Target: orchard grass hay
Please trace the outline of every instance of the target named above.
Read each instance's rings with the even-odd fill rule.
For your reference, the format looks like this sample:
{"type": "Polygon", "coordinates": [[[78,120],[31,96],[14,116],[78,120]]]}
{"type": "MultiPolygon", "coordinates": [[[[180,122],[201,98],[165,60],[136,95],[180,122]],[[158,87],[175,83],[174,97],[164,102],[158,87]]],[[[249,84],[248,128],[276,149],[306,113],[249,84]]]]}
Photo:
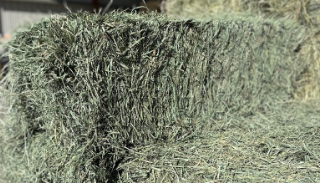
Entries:
{"type": "MultiPolygon", "coordinates": [[[[241,176],[258,178],[259,173],[251,171],[250,167],[243,167],[242,157],[249,158],[247,148],[253,144],[256,136],[258,144],[263,143],[261,152],[264,159],[273,153],[273,147],[278,147],[269,135],[264,139],[263,132],[277,133],[265,123],[278,124],[277,117],[274,122],[265,119],[272,118],[273,112],[282,112],[281,104],[290,101],[300,83],[297,82],[302,76],[309,63],[301,61],[301,53],[295,51],[305,38],[305,29],[286,22],[265,20],[225,20],[202,22],[190,20],[176,20],[153,14],[128,14],[121,12],[115,12],[103,16],[80,12],[50,18],[34,25],[30,30],[20,33],[9,43],[10,51],[10,72],[2,82],[3,87],[1,92],[9,103],[10,115],[1,133],[0,153],[3,158],[3,171],[2,180],[10,182],[110,182],[151,181],[166,182],[214,180],[230,180],[222,171],[228,172],[227,162],[218,160],[218,156],[235,157],[233,169],[244,174],[235,176],[234,180],[242,181],[241,176]],[[217,147],[218,154],[207,154],[217,147]],[[230,144],[236,141],[240,146],[230,144]],[[227,144],[234,146],[224,149],[227,144]],[[247,135],[245,129],[251,130],[247,135]]],[[[311,157],[312,161],[307,160],[314,168],[317,155],[308,143],[306,147],[307,155],[299,142],[287,142],[293,147],[283,151],[294,152],[293,159],[297,162],[295,152],[311,157]]],[[[310,118],[317,120],[315,109],[309,106],[310,118]]],[[[304,179],[304,175],[301,171],[297,179],[304,179]]],[[[279,127],[277,135],[281,135],[283,128],[279,127]]],[[[291,115],[300,115],[298,111],[291,115]]],[[[253,162],[262,163],[253,158],[253,162]]],[[[287,134],[292,136],[292,129],[287,134]]],[[[319,174],[312,174],[315,179],[319,174]]]]}
{"type": "Polygon", "coordinates": [[[301,46],[301,51],[304,55],[306,61],[311,60],[312,62],[306,71],[304,76],[301,80],[302,87],[299,88],[296,93],[296,98],[304,99],[313,98],[320,98],[320,49],[319,51],[320,45],[320,0],[285,0],[281,1],[277,0],[266,0],[262,1],[250,0],[201,0],[197,1],[193,0],[167,0],[166,5],[168,15],[179,18],[187,18],[206,19],[210,18],[215,19],[223,14],[225,17],[252,16],[262,18],[268,18],[285,20],[289,21],[293,21],[307,28],[306,36],[308,36],[301,46]]]}
{"type": "Polygon", "coordinates": [[[253,182],[318,182],[320,179],[320,160],[319,145],[320,137],[319,112],[320,100],[316,101],[309,101],[305,103],[293,101],[286,103],[279,104],[266,113],[261,113],[247,118],[239,117],[227,117],[220,120],[205,120],[209,124],[203,131],[203,133],[196,138],[175,143],[161,143],[148,145],[129,149],[130,155],[126,156],[127,162],[119,166],[124,169],[121,179],[124,182],[230,182],[240,182],[244,183],[253,182]]]}

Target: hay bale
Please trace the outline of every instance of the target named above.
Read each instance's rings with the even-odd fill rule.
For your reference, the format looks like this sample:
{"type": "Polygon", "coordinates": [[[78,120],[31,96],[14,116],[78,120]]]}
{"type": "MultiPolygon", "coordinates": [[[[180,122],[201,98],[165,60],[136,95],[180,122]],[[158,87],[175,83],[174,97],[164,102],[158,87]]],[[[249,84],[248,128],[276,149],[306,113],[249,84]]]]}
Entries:
{"type": "Polygon", "coordinates": [[[320,0],[283,0],[285,1],[271,0],[260,1],[252,0],[201,0],[197,1],[191,0],[167,0],[166,3],[167,14],[173,17],[186,19],[190,18],[201,19],[214,19],[222,15],[226,18],[237,18],[242,16],[247,17],[254,17],[257,19],[263,19],[268,18],[295,22],[300,25],[306,27],[306,38],[299,50],[303,55],[304,59],[311,64],[304,72],[304,76],[300,78],[300,85],[295,93],[295,97],[301,99],[316,98],[320,98],[320,76],[319,72],[320,68],[320,52],[318,48],[320,47],[320,36],[319,38],[320,30],[320,16],[319,12],[320,8],[320,0]]]}
{"type": "Polygon", "coordinates": [[[318,166],[320,154],[318,150],[320,146],[318,142],[320,138],[319,125],[318,121],[319,117],[319,99],[314,101],[302,102],[294,101],[279,104],[265,113],[258,113],[253,116],[245,118],[237,116],[230,117],[226,117],[221,120],[206,120],[208,125],[204,132],[195,138],[186,140],[182,142],[170,143],[160,143],[134,147],[128,149],[129,153],[125,158],[125,162],[118,167],[124,170],[120,178],[121,182],[181,182],[185,183],[194,182],[266,182],[270,181],[281,182],[308,182],[319,179],[319,175],[320,167],[318,166]]]}
{"type": "Polygon", "coordinates": [[[296,81],[308,63],[300,61],[300,54],[293,52],[303,39],[303,29],[282,22],[242,20],[200,22],[175,20],[155,14],[141,15],[116,12],[102,16],[81,12],[54,17],[35,25],[28,31],[17,34],[15,39],[10,42],[10,71],[4,83],[7,88],[6,97],[11,103],[11,117],[4,132],[3,155],[5,161],[4,175],[6,179],[15,182],[96,182],[115,181],[122,170],[118,168],[128,154],[128,148],[161,142],[172,143],[195,137],[202,133],[204,119],[218,119],[231,114],[250,115],[258,111],[265,111],[276,101],[285,101],[291,98],[297,85],[296,81]]]}

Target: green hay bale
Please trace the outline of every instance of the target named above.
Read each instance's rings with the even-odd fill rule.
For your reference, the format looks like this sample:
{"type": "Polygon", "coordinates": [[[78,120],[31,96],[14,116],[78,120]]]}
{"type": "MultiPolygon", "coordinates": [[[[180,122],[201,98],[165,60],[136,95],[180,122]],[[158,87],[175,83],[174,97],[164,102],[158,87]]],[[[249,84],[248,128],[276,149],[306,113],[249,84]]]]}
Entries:
{"type": "Polygon", "coordinates": [[[320,1],[316,0],[285,0],[281,1],[277,0],[266,0],[262,1],[250,0],[200,0],[196,1],[192,0],[167,0],[166,3],[167,14],[173,17],[185,19],[192,18],[200,20],[215,19],[222,16],[226,18],[252,17],[256,19],[266,19],[264,18],[289,21],[294,22],[306,28],[306,38],[301,47],[301,51],[305,60],[311,64],[306,70],[304,75],[301,79],[299,88],[295,94],[295,98],[302,98],[306,99],[311,98],[320,98],[320,77],[319,73],[320,67],[320,53],[318,48],[320,47],[320,16],[319,12],[320,8],[320,1]]]}
{"type": "Polygon", "coordinates": [[[167,14],[171,16],[180,17],[204,17],[208,15],[214,18],[219,14],[230,15],[237,13],[240,15],[246,13],[253,15],[257,17],[280,19],[293,20],[297,22],[302,25],[315,25],[320,23],[318,21],[320,17],[318,13],[319,7],[319,0],[285,0],[281,1],[273,0],[268,0],[261,2],[254,0],[197,0],[199,1],[191,0],[167,0],[166,3],[167,14]]]}
{"type": "Polygon", "coordinates": [[[264,114],[260,113],[247,118],[239,117],[226,117],[220,120],[216,120],[206,121],[211,124],[195,139],[174,143],[161,143],[135,147],[129,149],[130,154],[126,156],[126,163],[121,164],[119,168],[125,169],[121,177],[120,182],[204,182],[239,182],[243,183],[252,182],[317,182],[320,178],[320,168],[318,165],[320,158],[319,147],[320,149],[319,113],[320,101],[314,101],[302,102],[292,101],[288,103],[280,103],[272,109],[264,114]]]}
{"type": "Polygon", "coordinates": [[[162,142],[169,143],[194,138],[201,133],[204,126],[203,119],[218,119],[231,114],[247,115],[266,110],[276,101],[286,101],[293,95],[297,80],[308,63],[299,61],[301,54],[293,52],[303,39],[303,29],[279,22],[261,21],[218,21],[202,22],[173,20],[164,16],[127,14],[118,11],[104,16],[85,13],[70,13],[65,16],[53,17],[33,26],[30,31],[19,33],[10,44],[10,71],[4,82],[7,89],[6,95],[11,104],[11,118],[6,125],[3,156],[5,157],[5,178],[17,182],[76,182],[80,180],[87,182],[103,182],[113,179],[124,170],[117,168],[128,154],[127,148],[162,142]]]}

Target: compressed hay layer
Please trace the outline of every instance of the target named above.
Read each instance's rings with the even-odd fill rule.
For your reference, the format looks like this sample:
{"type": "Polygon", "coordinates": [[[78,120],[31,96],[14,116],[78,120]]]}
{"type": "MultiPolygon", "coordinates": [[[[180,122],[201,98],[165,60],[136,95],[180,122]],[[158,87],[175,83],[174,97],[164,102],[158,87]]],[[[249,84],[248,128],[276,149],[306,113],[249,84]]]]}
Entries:
{"type": "Polygon", "coordinates": [[[279,22],[213,21],[205,23],[190,21],[176,21],[163,16],[149,15],[135,15],[116,12],[103,16],[86,13],[73,13],[43,21],[28,31],[18,34],[10,44],[11,63],[10,72],[6,79],[8,91],[7,96],[11,101],[12,115],[11,126],[7,128],[5,145],[7,160],[5,174],[7,179],[17,182],[73,182],[80,179],[89,182],[100,182],[108,180],[121,172],[116,167],[128,153],[127,148],[158,142],[173,142],[188,139],[200,134],[204,126],[204,119],[215,119],[234,113],[247,115],[259,110],[266,110],[276,101],[288,100],[293,94],[297,79],[308,63],[299,62],[299,53],[293,52],[303,39],[302,29],[279,22]]]}
{"type": "Polygon", "coordinates": [[[119,166],[124,170],[120,179],[124,182],[183,182],[187,183],[192,182],[240,182],[242,183],[253,182],[317,182],[320,178],[320,170],[319,163],[320,159],[319,144],[320,136],[319,113],[320,101],[309,101],[306,103],[292,101],[292,103],[285,103],[279,104],[269,111],[263,114],[259,113],[253,116],[247,118],[239,117],[227,117],[220,120],[211,121],[211,125],[200,135],[195,139],[182,142],[165,144],[161,143],[131,148],[126,158],[127,162],[119,166]]]}
{"type": "Polygon", "coordinates": [[[253,17],[256,19],[263,18],[268,18],[284,20],[298,23],[306,28],[306,38],[300,48],[304,58],[310,65],[306,70],[304,75],[301,79],[299,88],[295,94],[297,98],[320,98],[320,59],[320,52],[318,48],[320,47],[320,16],[319,12],[320,8],[320,0],[266,0],[262,1],[250,0],[173,0],[167,0],[166,3],[167,14],[173,17],[187,19],[185,18],[208,19],[220,17],[224,14],[224,18],[233,18],[237,16],[253,17]]]}
{"type": "Polygon", "coordinates": [[[318,12],[320,8],[320,0],[285,0],[281,1],[275,0],[266,0],[261,2],[254,0],[197,0],[199,1],[191,0],[167,0],[166,3],[167,14],[171,16],[180,17],[196,17],[200,18],[209,15],[214,18],[219,14],[230,15],[234,14],[243,15],[243,13],[247,13],[247,15],[252,15],[260,17],[269,18],[292,20],[296,21],[302,25],[313,25],[318,27],[319,23],[320,16],[318,12]]]}

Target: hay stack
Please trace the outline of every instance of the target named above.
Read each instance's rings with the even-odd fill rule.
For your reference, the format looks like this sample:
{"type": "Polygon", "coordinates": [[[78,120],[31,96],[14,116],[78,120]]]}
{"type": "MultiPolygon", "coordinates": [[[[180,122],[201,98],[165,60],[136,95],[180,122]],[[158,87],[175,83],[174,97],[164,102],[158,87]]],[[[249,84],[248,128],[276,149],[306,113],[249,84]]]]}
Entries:
{"type": "Polygon", "coordinates": [[[252,0],[201,0],[197,1],[189,0],[166,0],[167,8],[167,13],[171,16],[179,18],[214,19],[223,15],[229,18],[233,18],[241,16],[249,17],[251,16],[262,19],[269,18],[296,22],[307,29],[306,35],[307,37],[301,47],[300,52],[304,54],[305,63],[311,61],[309,66],[305,71],[303,76],[300,81],[300,86],[295,95],[296,97],[301,99],[320,98],[320,49],[319,51],[320,43],[320,16],[319,12],[320,8],[320,1],[316,0],[287,0],[283,1],[273,0],[260,1],[252,0]]]}
{"type": "Polygon", "coordinates": [[[190,20],[176,20],[153,14],[129,14],[117,12],[103,16],[80,12],[51,18],[35,25],[30,30],[17,34],[10,44],[10,71],[4,82],[6,89],[6,98],[10,101],[11,115],[3,132],[3,142],[0,153],[3,157],[5,179],[15,182],[97,182],[116,181],[124,170],[122,164],[130,165],[131,149],[150,145],[177,143],[177,147],[190,139],[197,139],[212,122],[232,115],[245,116],[267,111],[276,102],[284,102],[291,99],[298,84],[297,81],[308,64],[301,61],[301,55],[295,50],[304,38],[304,29],[295,25],[279,22],[246,20],[197,22],[190,20]]]}

